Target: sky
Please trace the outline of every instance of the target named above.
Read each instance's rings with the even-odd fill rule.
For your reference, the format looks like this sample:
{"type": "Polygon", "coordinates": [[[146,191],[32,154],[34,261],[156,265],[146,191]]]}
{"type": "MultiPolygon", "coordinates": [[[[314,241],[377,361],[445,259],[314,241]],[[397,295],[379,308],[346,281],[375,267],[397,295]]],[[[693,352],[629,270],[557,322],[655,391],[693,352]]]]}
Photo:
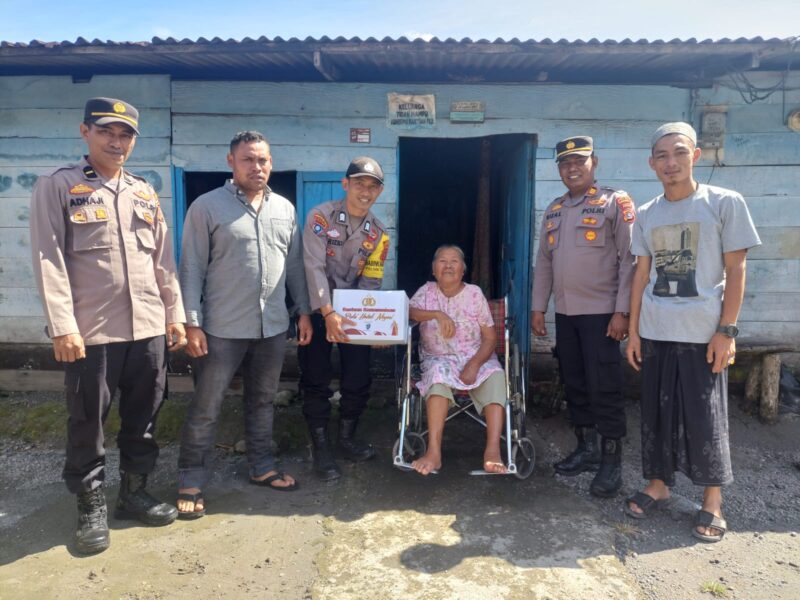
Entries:
{"type": "Polygon", "coordinates": [[[150,41],[153,37],[242,39],[246,37],[288,38],[353,37],[397,37],[496,39],[610,40],[637,39],[714,39],[743,37],[786,38],[800,35],[800,0],[625,0],[542,1],[538,0],[395,0],[263,0],[259,2],[232,0],[140,0],[133,2],[102,3],[68,0],[0,0],[0,40],[9,42],[52,41],[74,41],[79,38],[121,41],[150,41]]]}

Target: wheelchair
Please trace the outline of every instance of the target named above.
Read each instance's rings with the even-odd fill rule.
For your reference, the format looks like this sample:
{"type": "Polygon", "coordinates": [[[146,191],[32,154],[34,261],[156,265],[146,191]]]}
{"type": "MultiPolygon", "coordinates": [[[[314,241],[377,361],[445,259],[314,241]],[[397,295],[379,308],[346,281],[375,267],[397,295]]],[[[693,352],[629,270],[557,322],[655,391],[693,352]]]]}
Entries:
{"type": "MultiPolygon", "coordinates": [[[[508,297],[489,302],[497,334],[497,345],[495,350],[504,368],[506,397],[504,433],[501,437],[501,450],[505,455],[506,473],[490,473],[483,470],[472,470],[469,475],[512,475],[520,479],[527,479],[535,468],[535,451],[533,443],[526,435],[526,383],[523,373],[520,350],[516,342],[511,342],[514,323],[513,318],[507,315],[508,297]]],[[[418,356],[418,341],[414,339],[414,325],[409,325],[407,346],[398,346],[395,363],[395,374],[399,415],[398,436],[392,450],[393,466],[405,471],[411,470],[411,462],[425,454],[427,448],[424,401],[416,387],[416,383],[422,378],[418,356]]],[[[446,418],[446,422],[462,414],[486,428],[486,423],[474,407],[468,393],[453,390],[457,406],[450,409],[446,418]]]]}

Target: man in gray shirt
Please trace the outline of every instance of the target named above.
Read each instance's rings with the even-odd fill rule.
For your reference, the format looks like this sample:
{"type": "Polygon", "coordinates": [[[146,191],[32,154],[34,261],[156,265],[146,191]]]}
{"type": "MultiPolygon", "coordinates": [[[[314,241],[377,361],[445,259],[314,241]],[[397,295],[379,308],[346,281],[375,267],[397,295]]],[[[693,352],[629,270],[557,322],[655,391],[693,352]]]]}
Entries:
{"type": "Polygon", "coordinates": [[[295,479],[277,469],[272,451],[273,400],[276,393],[284,357],[289,318],[285,297],[287,285],[293,302],[292,314],[299,314],[298,344],[309,344],[312,333],[309,302],[303,266],[302,247],[294,206],[267,186],[272,166],[269,145],[262,134],[248,130],[234,136],[227,159],[234,177],[223,186],[201,196],[190,205],[185,222],[179,273],[187,316],[187,353],[194,358],[195,393],[183,427],[180,451],[178,509],[181,518],[197,518],[205,513],[202,489],[207,480],[218,415],[225,391],[238,368],[243,366],[246,443],[251,483],[282,491],[297,490],[295,479]]]}
{"type": "Polygon", "coordinates": [[[633,234],[632,251],[638,258],[631,293],[631,316],[627,360],[642,376],[641,415],[643,476],[648,480],[646,487],[626,500],[624,510],[631,517],[641,519],[670,496],[676,471],[681,471],[696,485],[704,487],[702,510],[698,511],[691,534],[705,542],[721,541],[728,526],[723,518],[721,486],[732,482],[727,409],[727,366],[733,362],[738,331],[737,322],[744,295],[747,250],[761,243],[742,195],[730,190],[696,182],[692,170],[701,153],[694,129],[687,123],[677,122],[664,124],[652,135],[650,165],[663,185],[664,192],[640,208],[633,234]]]}

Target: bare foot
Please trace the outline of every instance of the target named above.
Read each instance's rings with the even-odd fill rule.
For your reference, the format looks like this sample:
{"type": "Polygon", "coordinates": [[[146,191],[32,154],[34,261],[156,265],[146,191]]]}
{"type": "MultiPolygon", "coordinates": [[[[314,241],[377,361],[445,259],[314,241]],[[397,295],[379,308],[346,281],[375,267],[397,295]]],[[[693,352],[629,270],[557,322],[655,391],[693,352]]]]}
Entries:
{"type": "MultiPolygon", "coordinates": [[[[651,480],[648,484],[641,492],[651,497],[655,500],[667,500],[670,496],[670,491],[663,481],[657,480],[651,480]]],[[[631,501],[628,505],[631,511],[638,514],[643,514],[644,512],[636,503],[631,501]]]]}
{"type": "MultiPolygon", "coordinates": [[[[203,498],[198,498],[197,502],[193,502],[190,500],[185,500],[181,499],[177,500],[177,508],[180,513],[202,512],[204,508],[204,502],[203,498]]],[[[194,487],[189,488],[179,488],[178,493],[195,494],[200,493],[201,489],[194,487]]]]}
{"type": "Polygon", "coordinates": [[[412,462],[411,465],[413,469],[422,475],[428,475],[433,471],[438,471],[441,467],[441,457],[440,453],[434,452],[428,449],[428,452],[420,458],[412,462]]]}
{"type": "Polygon", "coordinates": [[[486,451],[484,455],[484,470],[489,473],[501,473],[499,474],[507,473],[507,469],[501,459],[499,452],[494,452],[486,451]]]}

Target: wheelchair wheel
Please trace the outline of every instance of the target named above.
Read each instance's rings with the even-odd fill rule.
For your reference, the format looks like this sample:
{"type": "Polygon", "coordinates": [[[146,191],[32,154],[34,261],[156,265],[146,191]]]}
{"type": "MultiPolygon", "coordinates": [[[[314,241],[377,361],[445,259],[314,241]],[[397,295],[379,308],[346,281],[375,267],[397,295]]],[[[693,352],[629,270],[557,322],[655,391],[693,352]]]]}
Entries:
{"type": "MultiPolygon", "coordinates": [[[[402,456],[404,462],[409,463],[425,454],[427,447],[424,437],[418,433],[412,432],[406,432],[404,439],[404,446],[402,456]]],[[[393,457],[397,456],[400,442],[399,437],[393,446],[392,455],[393,457]]]]}
{"type": "Polygon", "coordinates": [[[535,465],[535,449],[532,442],[526,437],[522,437],[512,446],[512,457],[517,469],[515,476],[520,479],[527,479],[533,472],[535,465]]]}

